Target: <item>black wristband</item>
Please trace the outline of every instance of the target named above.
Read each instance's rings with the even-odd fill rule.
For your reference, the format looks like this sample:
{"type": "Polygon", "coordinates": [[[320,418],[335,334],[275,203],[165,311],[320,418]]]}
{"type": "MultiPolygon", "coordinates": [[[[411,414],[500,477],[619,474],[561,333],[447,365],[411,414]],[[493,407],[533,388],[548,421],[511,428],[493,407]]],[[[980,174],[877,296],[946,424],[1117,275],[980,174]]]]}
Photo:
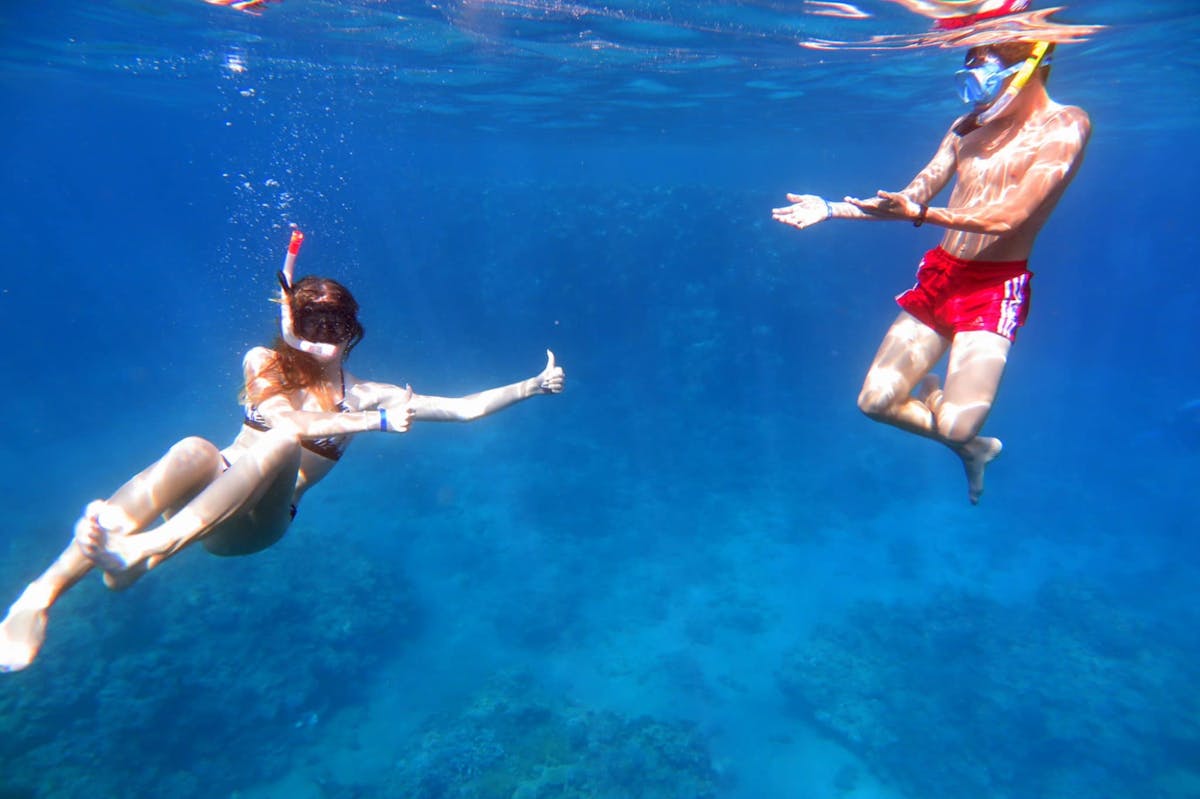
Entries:
{"type": "Polygon", "coordinates": [[[925,221],[929,210],[929,206],[925,204],[920,204],[920,210],[918,216],[914,219],[913,224],[914,227],[919,227],[923,225],[925,221]]]}

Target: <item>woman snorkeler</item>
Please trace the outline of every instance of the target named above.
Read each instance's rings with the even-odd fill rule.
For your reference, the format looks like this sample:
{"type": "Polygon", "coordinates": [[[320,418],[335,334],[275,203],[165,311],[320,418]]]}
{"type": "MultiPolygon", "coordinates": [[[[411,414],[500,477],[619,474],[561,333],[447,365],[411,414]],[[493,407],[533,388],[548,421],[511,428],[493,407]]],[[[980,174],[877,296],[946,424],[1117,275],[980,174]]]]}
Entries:
{"type": "Polygon", "coordinates": [[[198,539],[212,553],[225,556],[253,554],[272,545],[284,535],[304,494],[334,468],[354,434],[368,432],[406,433],[412,421],[471,421],[536,395],[561,393],[565,376],[549,350],[546,368],[535,377],[459,398],[415,395],[411,388],[362,380],[345,371],[346,358],[365,333],[357,317],[358,305],[347,289],[332,279],[311,276],[292,282],[292,267],[303,236],[295,230],[281,273],[281,335],[272,348],[254,347],[243,360],[245,416],[237,438],[223,450],[201,437],[188,437],[172,446],[162,458],[131,479],[108,499],[91,501],[75,526],[73,540],[53,564],[24,590],[0,624],[0,671],[17,671],[31,664],[44,641],[48,612],[60,596],[95,567],[102,569],[107,587],[120,590],[198,539]]]}

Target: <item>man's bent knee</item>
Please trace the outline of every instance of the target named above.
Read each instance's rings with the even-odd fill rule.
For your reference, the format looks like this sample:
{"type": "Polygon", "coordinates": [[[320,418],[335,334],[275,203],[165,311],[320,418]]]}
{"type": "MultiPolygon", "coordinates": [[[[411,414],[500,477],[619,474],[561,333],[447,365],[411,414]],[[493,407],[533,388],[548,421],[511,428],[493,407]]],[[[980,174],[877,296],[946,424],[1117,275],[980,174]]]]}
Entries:
{"type": "Polygon", "coordinates": [[[864,386],[858,397],[857,405],[860,411],[869,417],[875,419],[882,417],[895,404],[896,392],[892,389],[864,386]]]}
{"type": "Polygon", "coordinates": [[[966,408],[943,403],[938,413],[936,422],[938,434],[951,444],[965,444],[978,435],[990,410],[990,404],[977,404],[966,408]]]}

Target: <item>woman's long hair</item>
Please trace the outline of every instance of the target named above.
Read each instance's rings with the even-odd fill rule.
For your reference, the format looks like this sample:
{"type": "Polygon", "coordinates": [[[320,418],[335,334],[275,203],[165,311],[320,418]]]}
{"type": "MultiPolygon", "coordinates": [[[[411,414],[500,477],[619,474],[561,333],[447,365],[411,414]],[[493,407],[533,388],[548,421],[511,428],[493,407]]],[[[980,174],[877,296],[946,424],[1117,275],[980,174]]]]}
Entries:
{"type": "MultiPolygon", "coordinates": [[[[277,394],[287,394],[306,388],[317,397],[323,409],[327,411],[335,411],[334,388],[323,380],[321,364],[315,357],[288,346],[281,337],[276,337],[272,347],[274,355],[245,386],[242,400],[254,406],[277,394]]],[[[313,276],[307,276],[294,283],[291,290],[291,306],[294,317],[300,317],[308,306],[319,305],[324,310],[331,310],[343,316],[351,330],[342,354],[343,360],[363,338],[365,331],[357,317],[359,305],[346,287],[332,279],[313,276]]]]}

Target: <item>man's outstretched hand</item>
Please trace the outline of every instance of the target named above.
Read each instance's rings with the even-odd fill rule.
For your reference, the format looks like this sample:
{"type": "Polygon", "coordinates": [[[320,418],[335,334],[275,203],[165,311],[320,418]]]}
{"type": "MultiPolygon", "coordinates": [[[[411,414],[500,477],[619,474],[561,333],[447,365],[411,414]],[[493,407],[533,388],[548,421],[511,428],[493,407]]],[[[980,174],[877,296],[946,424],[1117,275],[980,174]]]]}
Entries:
{"type": "Polygon", "coordinates": [[[775,220],[802,230],[825,220],[831,217],[831,209],[828,203],[822,197],[815,195],[800,195],[789,193],[785,196],[792,205],[772,209],[772,216],[775,220]]]}

